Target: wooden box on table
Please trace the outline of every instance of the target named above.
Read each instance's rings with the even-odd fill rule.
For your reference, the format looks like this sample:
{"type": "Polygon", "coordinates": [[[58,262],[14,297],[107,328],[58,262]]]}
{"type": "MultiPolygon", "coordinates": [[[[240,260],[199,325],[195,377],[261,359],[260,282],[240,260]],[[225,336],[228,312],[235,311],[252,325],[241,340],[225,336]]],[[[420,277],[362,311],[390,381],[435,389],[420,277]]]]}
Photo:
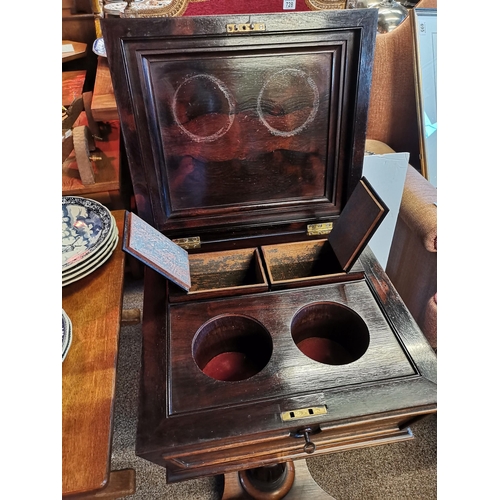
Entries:
{"type": "Polygon", "coordinates": [[[139,219],[187,251],[191,281],[183,288],[150,267],[145,269],[141,385],[136,454],[166,468],[168,482],[265,466],[318,454],[411,438],[409,423],[436,410],[436,357],[366,243],[384,212],[384,206],[361,179],[372,61],[377,21],[376,9],[360,9],[303,13],[143,19],[103,19],[103,32],[133,182],[139,219]]]}

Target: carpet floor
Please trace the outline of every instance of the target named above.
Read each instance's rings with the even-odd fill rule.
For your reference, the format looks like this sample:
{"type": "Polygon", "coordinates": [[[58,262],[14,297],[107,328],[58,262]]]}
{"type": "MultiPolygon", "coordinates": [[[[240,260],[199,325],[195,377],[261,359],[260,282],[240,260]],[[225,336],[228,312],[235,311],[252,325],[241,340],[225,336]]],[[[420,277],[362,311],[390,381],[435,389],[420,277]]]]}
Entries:
{"type": "MultiPolygon", "coordinates": [[[[307,464],[312,476],[320,487],[337,500],[432,500],[437,498],[437,415],[430,415],[412,425],[413,440],[307,458],[307,464]]],[[[223,486],[222,477],[211,477],[171,484],[166,484],[165,469],[135,456],[135,437],[137,421],[137,407],[139,380],[141,341],[141,324],[122,327],[120,338],[111,465],[113,471],[132,467],[136,472],[136,493],[124,498],[151,500],[161,499],[184,500],[217,500],[221,498],[223,486]]],[[[142,280],[127,279],[124,291],[124,309],[142,308],[143,290],[142,280]]]]}

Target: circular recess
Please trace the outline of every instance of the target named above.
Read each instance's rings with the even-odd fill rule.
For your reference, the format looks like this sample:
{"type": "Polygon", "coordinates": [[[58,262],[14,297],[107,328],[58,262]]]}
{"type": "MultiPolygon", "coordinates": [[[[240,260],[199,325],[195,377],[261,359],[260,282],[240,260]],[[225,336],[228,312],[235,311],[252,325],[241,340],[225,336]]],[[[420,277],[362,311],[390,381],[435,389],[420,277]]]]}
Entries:
{"type": "Polygon", "coordinates": [[[251,318],[241,315],[221,315],[210,320],[201,327],[196,334],[193,341],[193,357],[200,370],[211,378],[222,381],[238,381],[248,379],[262,370],[270,360],[272,352],[272,339],[269,333],[262,324],[251,318]]]}
{"type": "Polygon", "coordinates": [[[176,91],[173,100],[173,114],[175,122],[183,132],[195,142],[212,142],[222,137],[229,129],[234,121],[235,105],[229,90],[221,80],[209,74],[197,74],[183,81],[176,91]]]}
{"type": "Polygon", "coordinates": [[[363,319],[353,310],[341,304],[326,302],[312,304],[304,307],[297,312],[292,321],[291,332],[293,340],[299,349],[307,356],[317,362],[330,365],[344,365],[355,361],[363,356],[369,345],[369,331],[363,319]]]}
{"type": "Polygon", "coordinates": [[[313,79],[303,71],[296,69],[283,69],[273,74],[264,84],[257,99],[257,112],[261,121],[273,135],[283,137],[291,137],[300,133],[314,120],[319,108],[319,91],[313,79]]]}

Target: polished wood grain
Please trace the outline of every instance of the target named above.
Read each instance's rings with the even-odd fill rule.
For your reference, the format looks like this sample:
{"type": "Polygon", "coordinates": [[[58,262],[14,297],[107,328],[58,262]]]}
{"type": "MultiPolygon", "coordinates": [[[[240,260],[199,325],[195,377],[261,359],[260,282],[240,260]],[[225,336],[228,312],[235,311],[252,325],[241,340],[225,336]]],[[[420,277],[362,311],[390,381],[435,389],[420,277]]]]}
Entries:
{"type": "MultiPolygon", "coordinates": [[[[323,392],[347,386],[415,375],[415,371],[381,312],[366,283],[359,281],[353,282],[228,298],[223,301],[217,300],[171,305],[169,309],[169,369],[170,414],[205,410],[258,401],[264,398],[285,398],[294,396],[301,384],[314,386],[314,391],[323,392]],[[264,328],[272,342],[272,356],[263,370],[247,380],[240,381],[237,385],[212,380],[201,372],[193,358],[194,343],[201,340],[201,336],[217,336],[217,346],[223,345],[225,335],[234,337],[234,329],[240,314],[251,318],[264,328]],[[316,338],[323,338],[337,352],[346,350],[351,355],[332,364],[318,363],[302,353],[297,344],[309,337],[313,333],[316,338]],[[196,398],[185,398],[183,386],[198,387],[200,392],[196,398]],[[224,316],[228,324],[227,333],[222,323],[210,324],[212,318],[224,316]]],[[[250,345],[258,344],[263,351],[265,343],[257,336],[250,345]]],[[[239,325],[239,333],[243,344],[246,325],[239,325]]],[[[183,440],[180,436],[172,439],[180,446],[183,440]]],[[[246,352],[243,345],[242,350],[248,359],[252,352],[246,352]]],[[[255,333],[249,324],[249,336],[255,333]]]]}
{"type": "Polygon", "coordinates": [[[304,231],[307,222],[332,221],[337,217],[361,176],[369,94],[359,90],[368,87],[371,76],[371,58],[376,34],[374,14],[367,9],[251,17],[253,22],[266,24],[266,31],[255,36],[227,36],[226,23],[249,21],[242,16],[211,16],[196,18],[130,19],[125,23],[109,18],[102,21],[112,82],[119,110],[139,215],[156,228],[177,237],[191,236],[194,229],[201,232],[206,240],[226,238],[234,230],[251,233],[257,225],[263,231],[272,228],[275,235],[292,232],[292,226],[300,222],[304,231]]]}
{"type": "MultiPolygon", "coordinates": [[[[286,500],[334,500],[331,496],[319,487],[312,477],[310,473],[305,460],[297,460],[293,462],[295,470],[295,478],[292,488],[286,495],[286,500]]],[[[224,475],[224,492],[221,500],[251,500],[251,498],[242,486],[239,477],[239,473],[229,473],[224,475]]],[[[268,498],[281,498],[269,495],[268,498]]]]}
{"type": "Polygon", "coordinates": [[[74,100],[76,98],[81,96],[83,92],[83,88],[85,80],[86,74],[86,70],[80,70],[76,71],[62,71],[62,106],[68,107],[74,100]]]}
{"type": "Polygon", "coordinates": [[[306,425],[313,425],[312,439],[316,446],[315,454],[412,439],[406,427],[415,417],[436,412],[435,354],[414,322],[408,319],[409,314],[368,247],[361,258],[368,281],[342,284],[340,295],[331,294],[335,284],[206,302],[176,304],[169,307],[165,280],[151,269],[145,269],[145,286],[142,365],[137,448],[137,454],[167,468],[167,481],[174,481],[237,470],[241,468],[275,463],[286,458],[305,458],[304,441],[290,435],[306,425]],[[285,325],[291,320],[286,308],[275,309],[280,296],[286,303],[297,298],[296,309],[311,302],[342,301],[351,295],[346,291],[353,285],[364,290],[363,294],[374,294],[366,305],[353,297],[350,306],[360,312],[359,307],[368,307],[362,317],[379,317],[387,332],[380,337],[370,325],[370,346],[366,356],[344,366],[327,366],[312,361],[302,354],[287,335],[273,337],[273,355],[267,366],[254,377],[230,383],[210,379],[195,365],[190,342],[194,333],[203,331],[204,319],[196,319],[196,311],[205,309],[210,317],[219,318],[238,310],[246,316],[274,319],[274,323],[285,325]],[[282,422],[280,412],[325,404],[329,412],[301,421],[282,422]],[[411,359],[398,346],[401,341],[410,343],[411,359]],[[373,301],[387,303],[387,308],[377,311],[373,301]],[[391,318],[390,329],[380,313],[391,318]],[[372,283],[385,292],[380,298],[372,283]],[[196,397],[185,397],[197,386],[196,397]],[[293,358],[299,363],[292,368],[289,363],[293,358]]]}
{"type": "Polygon", "coordinates": [[[191,287],[187,292],[174,285],[171,287],[170,302],[178,302],[197,299],[246,294],[262,291],[267,291],[269,287],[264,270],[261,257],[257,247],[244,249],[215,252],[206,252],[199,254],[189,255],[189,271],[191,278],[191,287]]]}
{"type": "Polygon", "coordinates": [[[69,52],[62,52],[62,62],[68,62],[77,59],[85,57],[87,49],[87,44],[80,42],[68,40],[62,40],[62,46],[72,45],[73,50],[69,52]]]}
{"type": "Polygon", "coordinates": [[[108,63],[106,57],[98,56],[97,68],[91,106],[92,115],[96,121],[109,121],[118,120],[119,117],[110,73],[108,63]]]}
{"type": "Polygon", "coordinates": [[[144,272],[143,332],[136,455],[166,468],[167,483],[303,459],[313,450],[304,437],[305,428],[317,454],[412,439],[407,425],[420,415],[436,412],[436,357],[368,247],[364,249],[351,274],[339,272],[334,252],[322,252],[321,236],[308,236],[306,225],[322,221],[336,224],[361,177],[377,13],[372,8],[298,14],[252,15],[250,21],[266,24],[266,32],[232,36],[227,31],[227,23],[249,23],[248,16],[216,16],[193,18],[103,20],[103,33],[140,217],[170,239],[199,235],[202,247],[189,252],[203,291],[191,300],[177,301],[173,285],[149,267],[144,272]],[[233,250],[256,251],[263,260],[264,276],[285,289],[240,293],[237,277],[222,295],[218,286],[227,286],[224,265],[235,266],[233,250]],[[263,247],[282,245],[281,255],[267,263],[263,247]],[[318,406],[327,410],[318,414],[307,411],[318,406]]]}
{"type": "Polygon", "coordinates": [[[98,491],[87,494],[72,495],[64,497],[66,500],[116,500],[135,493],[136,485],[136,473],[134,469],[122,469],[124,470],[111,471],[109,475],[109,479],[105,487],[98,491]]]}
{"type": "Polygon", "coordinates": [[[121,249],[124,211],[113,211],[120,234],[120,240],[110,259],[90,275],[62,289],[62,306],[72,321],[73,337],[67,356],[62,365],[62,495],[68,495],[95,492],[106,486],[109,478],[109,468],[118,345],[122,305],[125,255],[121,249]]]}

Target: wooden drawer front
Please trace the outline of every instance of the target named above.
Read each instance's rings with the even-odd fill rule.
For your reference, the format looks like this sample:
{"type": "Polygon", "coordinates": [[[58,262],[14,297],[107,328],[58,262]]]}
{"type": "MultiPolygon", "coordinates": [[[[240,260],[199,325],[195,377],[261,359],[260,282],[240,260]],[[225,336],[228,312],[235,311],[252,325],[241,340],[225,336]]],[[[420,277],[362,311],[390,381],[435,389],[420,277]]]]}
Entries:
{"type": "MultiPolygon", "coordinates": [[[[202,451],[174,457],[174,453],[164,454],[165,463],[169,482],[182,480],[205,475],[221,474],[240,470],[242,462],[252,467],[257,467],[287,460],[303,459],[307,457],[369,446],[385,444],[406,440],[413,439],[411,430],[403,427],[410,420],[406,415],[375,422],[330,428],[326,425],[323,429],[313,428],[313,434],[309,437],[316,447],[312,455],[304,451],[305,439],[293,437],[288,433],[276,438],[257,440],[253,441],[248,440],[243,443],[217,447],[209,451],[202,451]]],[[[299,427],[297,431],[303,429],[299,427]]]]}

